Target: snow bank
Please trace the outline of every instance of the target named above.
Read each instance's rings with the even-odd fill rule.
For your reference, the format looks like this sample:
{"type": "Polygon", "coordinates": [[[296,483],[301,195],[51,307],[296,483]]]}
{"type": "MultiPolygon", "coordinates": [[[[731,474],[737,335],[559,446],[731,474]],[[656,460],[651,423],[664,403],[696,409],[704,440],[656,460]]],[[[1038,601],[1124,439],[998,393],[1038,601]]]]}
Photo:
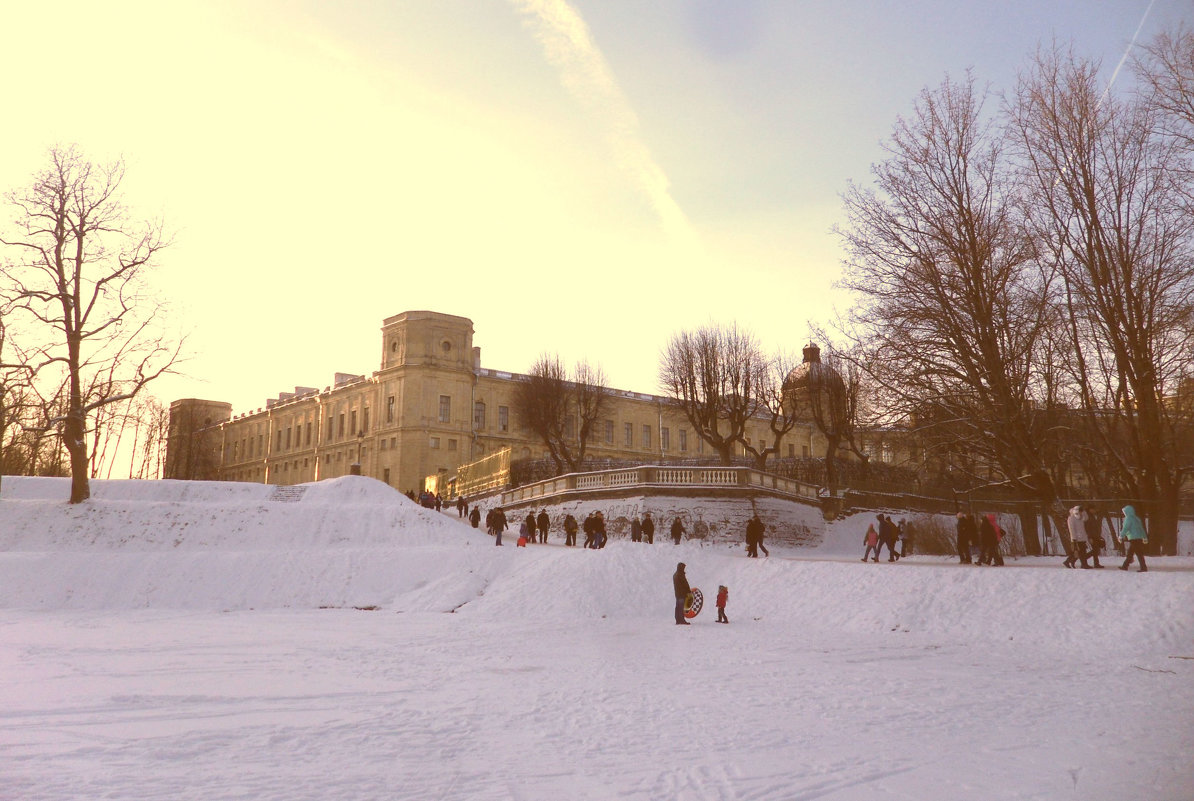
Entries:
{"type": "MultiPolygon", "coordinates": [[[[42,609],[230,609],[364,607],[406,612],[456,612],[499,619],[532,613],[544,623],[589,619],[668,619],[672,604],[670,578],[678,561],[686,561],[691,582],[705,591],[711,607],[719,583],[730,587],[734,613],[758,620],[785,619],[804,631],[917,631],[962,638],[1049,640],[1075,648],[1103,646],[1108,638],[1128,638],[1141,647],[1171,648],[1194,640],[1194,583],[1188,559],[1155,560],[1147,577],[1113,571],[1063,571],[1055,558],[1012,561],[1003,569],[962,566],[941,557],[917,557],[894,564],[858,564],[857,521],[823,525],[809,538],[820,547],[773,546],[771,559],[745,560],[741,545],[688,541],[678,547],[659,535],[654,546],[615,540],[601,552],[562,548],[558,536],[547,546],[493,548],[493,540],[447,513],[427,511],[382,483],[363,477],[347,477],[288,490],[281,499],[273,487],[240,483],[96,481],[93,500],[73,507],[62,502],[66,479],[5,479],[0,511],[0,607],[42,609]]],[[[799,525],[815,528],[815,520],[805,515],[799,525]]]]}

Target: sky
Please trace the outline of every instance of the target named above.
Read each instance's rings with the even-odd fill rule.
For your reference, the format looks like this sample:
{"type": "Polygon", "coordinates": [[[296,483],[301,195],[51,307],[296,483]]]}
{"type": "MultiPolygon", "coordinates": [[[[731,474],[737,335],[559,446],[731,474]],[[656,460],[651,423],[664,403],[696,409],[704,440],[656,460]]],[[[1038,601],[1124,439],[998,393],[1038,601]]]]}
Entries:
{"type": "Polygon", "coordinates": [[[709,323],[737,323],[753,331],[768,351],[794,353],[851,300],[835,286],[844,252],[832,226],[845,222],[840,197],[851,181],[865,185],[897,118],[910,112],[919,90],[970,70],[995,91],[1010,89],[1036,46],[1056,40],[1103,61],[1108,78],[1132,42],[1194,20],[1192,0],[1012,0],[995,4],[947,0],[796,2],[749,0],[436,0],[107,2],[0,3],[0,63],[7,122],[0,130],[0,190],[26,185],[54,144],[76,143],[96,162],[121,157],[127,163],[126,200],[140,218],[161,217],[173,238],[153,275],[154,288],[169,306],[172,332],[186,335],[187,362],[153,389],[164,400],[195,396],[228,401],[241,413],[295,386],[328,386],[335,372],[369,374],[380,366],[380,322],[401,311],[426,309],[469,317],[486,367],[523,372],[544,352],[601,365],[611,387],[656,393],[659,355],[674,333],[709,323]]]}

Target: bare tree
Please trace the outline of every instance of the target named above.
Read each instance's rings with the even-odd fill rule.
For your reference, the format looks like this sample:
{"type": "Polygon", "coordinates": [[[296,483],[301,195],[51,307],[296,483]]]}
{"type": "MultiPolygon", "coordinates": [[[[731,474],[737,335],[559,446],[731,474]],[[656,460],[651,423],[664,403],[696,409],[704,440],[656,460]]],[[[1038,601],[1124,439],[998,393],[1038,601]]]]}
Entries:
{"type": "Polygon", "coordinates": [[[717,452],[722,464],[731,465],[735,443],[745,444],[746,423],[758,412],[760,387],[766,383],[767,362],[754,335],[733,324],[729,326],[708,325],[691,332],[682,332],[674,336],[661,357],[659,383],[673,403],[682,411],[698,435],[717,452]]]}
{"type": "Polygon", "coordinates": [[[520,421],[543,442],[558,472],[581,470],[586,456],[588,442],[597,420],[606,412],[609,395],[603,370],[581,361],[570,379],[560,358],[555,355],[543,355],[534,363],[526,376],[516,385],[513,404],[520,421]]]}
{"type": "Polygon", "coordinates": [[[767,459],[773,455],[778,456],[783,438],[804,418],[807,407],[800,399],[792,396],[786,391],[788,379],[796,365],[792,356],[781,353],[774,356],[761,371],[756,392],[758,403],[757,414],[768,419],[768,425],[771,436],[770,440],[761,440],[758,447],[744,442],[744,450],[754,458],[756,468],[765,471],[767,459]]]}
{"type": "Polygon", "coordinates": [[[1003,132],[983,115],[984,97],[969,74],[963,83],[947,79],[935,90],[924,89],[909,120],[900,119],[887,146],[888,160],[872,168],[878,191],[853,187],[843,196],[850,226],[839,230],[849,250],[843,284],[862,298],[852,317],[853,333],[864,357],[855,362],[866,366],[890,411],[917,425],[922,435],[945,430],[943,458],[954,458],[960,451],[999,472],[999,477],[1050,505],[1059,497],[1042,450],[1049,434],[1037,396],[1037,358],[1046,327],[1049,274],[1041,270],[1011,182],[1003,132]]]}
{"type": "Polygon", "coordinates": [[[35,177],[30,187],[6,195],[16,215],[11,232],[0,239],[18,259],[9,269],[5,294],[15,310],[28,316],[41,330],[37,346],[29,345],[38,369],[61,371],[67,388],[65,414],[47,424],[62,423],[64,444],[70,457],[72,481],[70,503],[78,503],[90,497],[88,442],[89,417],[104,406],[130,398],[173,366],[181,346],[162,339],[155,329],[160,305],[144,295],[143,278],[165,243],[158,223],[133,224],[118,194],[125,170],[122,162],[94,166],[73,147],[51,149],[48,168],[35,177]]]}
{"type": "Polygon", "coordinates": [[[1156,547],[1173,554],[1176,542],[1178,495],[1187,466],[1179,449],[1180,431],[1191,423],[1169,399],[1194,377],[1194,219],[1182,202],[1189,194],[1189,155],[1178,138],[1159,134],[1158,105],[1146,99],[1116,97],[1104,89],[1097,64],[1056,49],[1038,54],[1033,71],[1021,79],[1011,111],[1021,147],[1036,229],[1063,281],[1062,305],[1073,356],[1071,367],[1090,431],[1095,431],[1132,496],[1145,502],[1156,547]]]}

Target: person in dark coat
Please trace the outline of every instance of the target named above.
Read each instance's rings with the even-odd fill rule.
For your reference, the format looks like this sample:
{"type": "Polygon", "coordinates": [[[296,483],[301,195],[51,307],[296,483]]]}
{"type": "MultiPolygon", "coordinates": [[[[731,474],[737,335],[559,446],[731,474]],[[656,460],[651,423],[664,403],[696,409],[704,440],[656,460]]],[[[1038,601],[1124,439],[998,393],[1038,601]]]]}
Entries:
{"type": "Polygon", "coordinates": [[[1104,569],[1100,563],[1099,556],[1104,547],[1105,543],[1102,533],[1101,519],[1097,513],[1093,510],[1087,510],[1087,518],[1085,522],[1087,537],[1091,556],[1093,559],[1093,568],[1098,569],[1104,569]]]}
{"type": "Polygon", "coordinates": [[[642,538],[642,529],[641,524],[637,516],[631,519],[630,525],[631,541],[634,542],[641,542],[642,538]]]}
{"type": "Polygon", "coordinates": [[[525,521],[527,542],[535,543],[536,527],[536,518],[532,509],[528,514],[525,521]]]}
{"type": "Polygon", "coordinates": [[[541,509],[536,519],[536,526],[539,536],[539,543],[547,543],[547,535],[550,525],[550,519],[545,509],[541,509]]]}
{"type": "Polygon", "coordinates": [[[593,547],[595,532],[595,514],[591,511],[586,517],[582,525],[583,530],[586,536],[583,545],[584,549],[589,549],[593,547]]]}
{"type": "Polygon", "coordinates": [[[570,513],[565,516],[564,527],[566,537],[565,546],[570,547],[575,546],[576,542],[576,536],[578,529],[578,525],[574,516],[570,513]]]}
{"type": "Polygon", "coordinates": [[[644,516],[642,523],[642,530],[645,541],[649,544],[653,544],[653,540],[655,528],[655,524],[648,511],[644,516]]]}
{"type": "Polygon", "coordinates": [[[963,512],[957,512],[956,541],[960,563],[971,564],[971,544],[975,540],[977,533],[973,519],[963,512]]]}
{"type": "Polygon", "coordinates": [[[675,610],[675,621],[676,625],[689,625],[684,615],[686,600],[691,590],[690,586],[685,573],[685,564],[681,562],[677,564],[677,569],[673,575],[674,592],[676,601],[675,610]]]}
{"type": "Polygon", "coordinates": [[[757,549],[761,550],[765,557],[769,557],[769,552],[764,543],[765,535],[765,525],[757,515],[754,517],[756,524],[756,533],[755,537],[757,549]]]}
{"type": "Polygon", "coordinates": [[[982,516],[979,531],[980,552],[979,564],[1003,566],[1004,562],[999,548],[1000,540],[1000,533],[997,527],[994,513],[982,516]]]}
{"type": "Polygon", "coordinates": [[[505,514],[500,507],[493,510],[493,514],[492,529],[496,538],[495,545],[502,546],[502,532],[506,529],[508,524],[505,514]]]}
{"type": "Polygon", "coordinates": [[[671,527],[671,536],[675,544],[679,545],[685,530],[681,518],[677,515],[671,527]]]}
{"type": "Polygon", "coordinates": [[[608,540],[605,522],[602,511],[598,511],[595,516],[594,521],[594,548],[599,549],[604,548],[608,540]]]}
{"type": "Polygon", "coordinates": [[[469,514],[469,519],[471,526],[475,529],[479,527],[480,517],[480,511],[474,504],[469,514]]]}
{"type": "Polygon", "coordinates": [[[877,523],[878,543],[876,553],[876,560],[886,545],[889,555],[888,562],[895,561],[894,541],[897,535],[894,525],[884,515],[881,514],[877,515],[877,523]]]}
{"type": "Polygon", "coordinates": [[[458,514],[458,518],[463,518],[466,514],[467,505],[463,496],[458,496],[455,504],[458,514]]]}

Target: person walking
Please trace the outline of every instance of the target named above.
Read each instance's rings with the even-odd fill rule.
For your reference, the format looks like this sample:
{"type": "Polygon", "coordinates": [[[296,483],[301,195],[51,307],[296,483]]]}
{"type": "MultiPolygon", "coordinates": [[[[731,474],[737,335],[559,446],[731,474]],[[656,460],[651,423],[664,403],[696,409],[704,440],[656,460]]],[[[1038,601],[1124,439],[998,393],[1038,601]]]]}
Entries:
{"type": "Polygon", "coordinates": [[[957,512],[956,541],[960,564],[971,564],[972,560],[970,551],[971,545],[977,534],[973,519],[968,515],[962,512],[957,512]]]}
{"type": "Polygon", "coordinates": [[[1148,544],[1147,534],[1142,521],[1137,515],[1133,506],[1127,505],[1123,507],[1124,520],[1121,528],[1120,539],[1127,543],[1127,551],[1125,560],[1119,569],[1127,571],[1134,557],[1140,562],[1138,572],[1147,572],[1147,567],[1144,556],[1144,546],[1148,544]]]}
{"type": "Polygon", "coordinates": [[[458,518],[464,518],[466,514],[467,504],[463,496],[458,496],[456,502],[456,509],[458,513],[458,518]]]}
{"type": "Polygon", "coordinates": [[[565,516],[564,526],[566,537],[565,545],[572,548],[576,543],[576,536],[578,529],[577,521],[573,515],[570,513],[565,516]]]}
{"type": "Polygon", "coordinates": [[[493,510],[492,530],[496,538],[495,545],[502,546],[502,533],[508,525],[506,516],[499,506],[493,510]]]}
{"type": "Polygon", "coordinates": [[[480,512],[477,506],[474,505],[469,514],[469,521],[473,529],[479,528],[480,516],[480,512]]]}
{"type": "Polygon", "coordinates": [[[1100,554],[1104,547],[1105,543],[1102,533],[1101,519],[1097,513],[1092,510],[1083,508],[1087,515],[1085,523],[1085,528],[1093,562],[1093,569],[1104,569],[1099,560],[1100,554]]]}
{"type": "Polygon", "coordinates": [[[718,594],[716,600],[717,614],[718,612],[717,622],[729,624],[729,620],[725,613],[725,609],[728,599],[728,588],[724,585],[720,585],[718,589],[718,594]]]}
{"type": "Polygon", "coordinates": [[[673,580],[675,599],[675,621],[676,625],[689,625],[684,615],[686,601],[691,589],[685,573],[685,563],[679,562],[673,576],[673,580]]]}
{"type": "Polygon", "coordinates": [[[653,540],[655,528],[654,520],[651,517],[650,512],[645,512],[642,524],[643,535],[645,540],[648,544],[653,544],[653,540]]]}
{"type": "Polygon", "coordinates": [[[979,539],[980,549],[979,564],[1003,566],[1004,562],[999,548],[1001,537],[1001,532],[996,522],[996,517],[994,513],[989,513],[982,517],[979,529],[979,539]]]}
{"type": "Polygon", "coordinates": [[[606,528],[603,512],[599,511],[595,514],[594,523],[594,542],[593,547],[596,549],[601,549],[605,547],[608,538],[606,528]]]}
{"type": "Polygon", "coordinates": [[[747,521],[745,532],[745,541],[747,556],[749,558],[757,558],[758,554],[757,547],[757,542],[755,534],[754,519],[753,517],[747,521]]]}
{"type": "Polygon", "coordinates": [[[1077,561],[1081,561],[1081,569],[1089,569],[1088,558],[1088,548],[1089,540],[1086,527],[1088,516],[1082,505],[1076,505],[1070,509],[1067,519],[1067,527],[1071,543],[1071,552],[1063,563],[1064,568],[1073,569],[1077,561]]]}
{"type": "Polygon", "coordinates": [[[870,523],[862,541],[866,549],[863,557],[861,561],[866,562],[874,554],[873,561],[878,562],[878,550],[879,536],[874,523],[870,523]]]}
{"type": "Polygon", "coordinates": [[[910,527],[906,522],[906,518],[901,518],[897,525],[898,531],[898,536],[900,548],[899,553],[900,558],[904,558],[912,553],[911,538],[911,532],[910,527]]]}
{"type": "Polygon", "coordinates": [[[525,520],[525,532],[522,531],[520,526],[520,535],[525,533],[526,542],[534,543],[536,534],[536,518],[533,509],[527,513],[528,514],[525,520]]]}
{"type": "Polygon", "coordinates": [[[680,517],[678,515],[673,522],[670,532],[675,545],[680,545],[682,537],[685,532],[684,526],[680,517]]]}
{"type": "Polygon", "coordinates": [[[536,526],[539,536],[539,543],[547,543],[547,535],[550,525],[550,519],[545,509],[541,509],[536,519],[536,526]]]}
{"type": "Polygon", "coordinates": [[[754,518],[755,524],[755,543],[758,550],[762,550],[764,557],[769,557],[769,552],[764,543],[765,535],[765,525],[756,514],[754,518]]]}

